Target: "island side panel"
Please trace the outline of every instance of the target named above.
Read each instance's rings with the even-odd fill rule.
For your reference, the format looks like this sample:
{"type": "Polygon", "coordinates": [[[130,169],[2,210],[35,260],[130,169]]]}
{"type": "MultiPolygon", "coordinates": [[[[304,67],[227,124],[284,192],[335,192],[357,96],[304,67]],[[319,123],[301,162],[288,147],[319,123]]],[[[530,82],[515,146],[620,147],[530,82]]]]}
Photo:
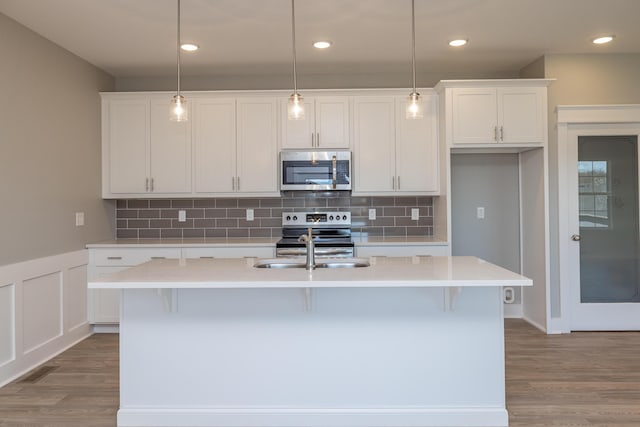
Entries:
{"type": "Polygon", "coordinates": [[[428,426],[443,425],[496,426],[507,425],[504,388],[504,345],[501,294],[499,287],[466,287],[452,302],[452,311],[446,298],[448,288],[328,288],[311,290],[311,308],[305,306],[304,289],[181,289],[177,291],[176,311],[167,310],[170,306],[153,290],[124,290],[121,330],[121,404],[118,425],[188,425],[287,426],[379,426],[395,424],[428,426]]]}

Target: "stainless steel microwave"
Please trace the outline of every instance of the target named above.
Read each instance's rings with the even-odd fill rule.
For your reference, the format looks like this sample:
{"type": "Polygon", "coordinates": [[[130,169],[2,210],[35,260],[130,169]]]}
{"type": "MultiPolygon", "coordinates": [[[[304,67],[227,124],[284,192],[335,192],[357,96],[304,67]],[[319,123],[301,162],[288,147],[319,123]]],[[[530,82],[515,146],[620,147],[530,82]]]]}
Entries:
{"type": "Polygon", "coordinates": [[[351,190],[351,152],[346,150],[318,151],[303,151],[285,150],[280,153],[280,168],[281,174],[280,189],[284,191],[291,190],[351,190]]]}

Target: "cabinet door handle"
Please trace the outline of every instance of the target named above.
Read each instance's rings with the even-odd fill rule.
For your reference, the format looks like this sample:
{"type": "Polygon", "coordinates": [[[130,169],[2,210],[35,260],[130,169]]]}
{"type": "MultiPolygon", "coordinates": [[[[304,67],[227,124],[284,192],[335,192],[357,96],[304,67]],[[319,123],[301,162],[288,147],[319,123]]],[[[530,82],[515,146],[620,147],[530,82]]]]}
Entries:
{"type": "Polygon", "coordinates": [[[162,256],[153,256],[149,258],[153,260],[156,259],[166,259],[166,257],[162,256]]]}
{"type": "Polygon", "coordinates": [[[148,192],[149,190],[149,178],[147,177],[145,181],[145,192],[148,192]]]}
{"type": "Polygon", "coordinates": [[[400,190],[401,189],[400,176],[397,176],[397,186],[398,188],[396,189],[400,190]]]}
{"type": "Polygon", "coordinates": [[[122,260],[122,256],[108,256],[107,259],[110,260],[122,260]]]}
{"type": "Polygon", "coordinates": [[[311,135],[312,148],[315,147],[315,134],[313,131],[311,135]]]}
{"type": "Polygon", "coordinates": [[[237,191],[240,191],[240,177],[238,177],[240,176],[236,177],[237,182],[237,186],[236,186],[237,191]]]}
{"type": "Polygon", "coordinates": [[[216,257],[212,256],[201,256],[198,258],[203,259],[213,259],[216,257]]]}
{"type": "Polygon", "coordinates": [[[500,128],[500,137],[501,141],[504,141],[504,129],[502,125],[500,128]]]}
{"type": "Polygon", "coordinates": [[[232,191],[235,191],[235,177],[232,176],[232,191]]]}
{"type": "Polygon", "coordinates": [[[332,158],[332,183],[333,189],[336,189],[337,187],[337,157],[335,154],[332,158]]]}
{"type": "Polygon", "coordinates": [[[571,239],[574,241],[579,241],[581,240],[581,236],[576,234],[575,234],[571,236],[571,239]]]}
{"type": "Polygon", "coordinates": [[[392,189],[395,190],[395,176],[393,176],[392,179],[392,189]]]}
{"type": "Polygon", "coordinates": [[[497,143],[499,141],[498,136],[498,127],[496,126],[494,126],[494,139],[497,143]]]}
{"type": "Polygon", "coordinates": [[[153,192],[154,190],[154,178],[151,178],[151,180],[150,191],[153,192]]]}
{"type": "Polygon", "coordinates": [[[320,138],[319,131],[316,135],[316,147],[320,148],[320,138]]]}

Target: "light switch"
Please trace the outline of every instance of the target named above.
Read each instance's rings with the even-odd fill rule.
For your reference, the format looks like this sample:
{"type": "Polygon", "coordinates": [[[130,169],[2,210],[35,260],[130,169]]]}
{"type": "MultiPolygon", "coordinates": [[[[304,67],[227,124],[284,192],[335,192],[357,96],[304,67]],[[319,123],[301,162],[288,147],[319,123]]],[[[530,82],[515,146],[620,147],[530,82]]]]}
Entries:
{"type": "Polygon", "coordinates": [[[78,226],[84,226],[85,220],[85,216],[84,212],[76,212],[75,215],[75,225],[78,226]]]}
{"type": "Polygon", "coordinates": [[[254,210],[252,209],[246,209],[246,220],[249,221],[254,221],[254,210]]]}
{"type": "Polygon", "coordinates": [[[375,208],[371,208],[370,210],[369,208],[369,220],[376,220],[376,210],[375,208]]]}
{"type": "Polygon", "coordinates": [[[186,222],[186,211],[184,210],[179,210],[178,213],[178,222],[186,222]]]}
{"type": "Polygon", "coordinates": [[[483,207],[477,207],[477,213],[476,215],[478,219],[484,219],[485,217],[485,208],[483,207]]]}
{"type": "Polygon", "coordinates": [[[414,220],[419,220],[419,208],[412,208],[411,211],[411,219],[414,220]]]}

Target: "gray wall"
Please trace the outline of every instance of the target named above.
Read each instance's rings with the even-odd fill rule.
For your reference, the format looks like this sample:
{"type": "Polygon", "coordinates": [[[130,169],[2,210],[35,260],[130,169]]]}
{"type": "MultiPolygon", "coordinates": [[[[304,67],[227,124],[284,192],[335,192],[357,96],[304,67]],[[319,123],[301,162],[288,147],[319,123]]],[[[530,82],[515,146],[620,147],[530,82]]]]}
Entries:
{"type": "Polygon", "coordinates": [[[518,154],[451,154],[452,251],[452,255],[474,255],[515,272],[520,272],[519,173],[518,154]],[[476,214],[477,207],[485,207],[485,219],[477,219],[476,214]]]}
{"type": "Polygon", "coordinates": [[[557,155],[558,146],[556,124],[556,107],[560,105],[628,104],[640,104],[640,54],[576,54],[572,55],[547,55],[521,70],[521,77],[542,77],[556,79],[550,86],[548,90],[549,136],[549,186],[550,208],[551,302],[552,317],[560,317],[560,287],[558,275],[558,245],[559,241],[558,230],[558,172],[565,165],[559,165],[557,155]]]}
{"type": "Polygon", "coordinates": [[[101,201],[100,169],[101,165],[100,104],[99,91],[113,90],[115,81],[112,77],[5,16],[0,14],[0,93],[3,97],[0,106],[0,265],[82,249],[86,243],[111,238],[114,232],[114,203],[101,201]],[[86,214],[85,227],[75,227],[75,214],[78,210],[86,214]]]}

